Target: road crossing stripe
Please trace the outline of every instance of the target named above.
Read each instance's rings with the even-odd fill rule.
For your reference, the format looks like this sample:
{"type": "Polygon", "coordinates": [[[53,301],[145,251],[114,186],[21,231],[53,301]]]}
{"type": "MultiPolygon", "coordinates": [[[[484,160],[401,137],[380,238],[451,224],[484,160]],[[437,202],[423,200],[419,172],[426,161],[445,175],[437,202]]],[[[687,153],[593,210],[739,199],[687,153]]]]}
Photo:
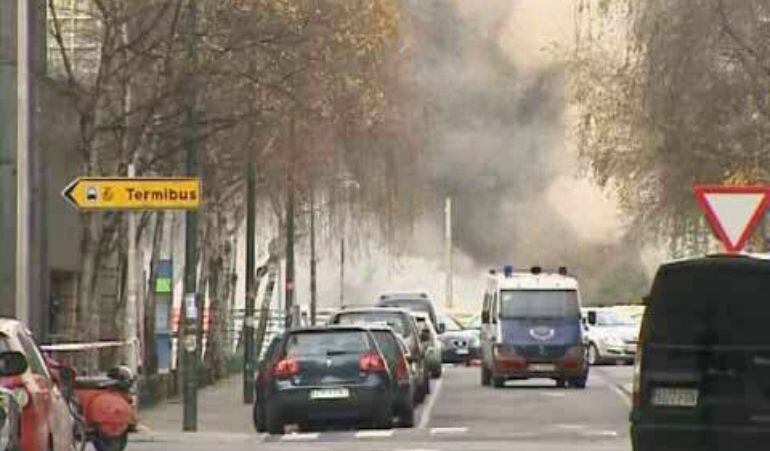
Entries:
{"type": "Polygon", "coordinates": [[[420,421],[418,425],[418,429],[426,429],[430,420],[435,403],[439,396],[443,382],[443,379],[438,379],[433,390],[433,392],[429,397],[427,403],[423,409],[420,421]]]}
{"type": "Polygon", "coordinates": [[[580,434],[589,437],[617,437],[619,432],[608,430],[589,430],[587,431],[581,431],[580,434]]]}
{"type": "Polygon", "coordinates": [[[289,434],[286,434],[281,437],[280,441],[304,441],[317,440],[321,434],[318,433],[293,433],[289,434]]]}
{"type": "Polygon", "coordinates": [[[355,437],[360,439],[365,438],[379,438],[392,437],[394,433],[394,430],[378,430],[360,431],[355,434],[355,437]]]}
{"type": "Polygon", "coordinates": [[[571,430],[575,430],[584,429],[588,427],[586,425],[578,424],[559,424],[555,426],[560,429],[571,430]]]}
{"type": "Polygon", "coordinates": [[[468,432],[468,427],[437,427],[431,429],[430,432],[431,435],[446,434],[463,434],[468,432]]]}

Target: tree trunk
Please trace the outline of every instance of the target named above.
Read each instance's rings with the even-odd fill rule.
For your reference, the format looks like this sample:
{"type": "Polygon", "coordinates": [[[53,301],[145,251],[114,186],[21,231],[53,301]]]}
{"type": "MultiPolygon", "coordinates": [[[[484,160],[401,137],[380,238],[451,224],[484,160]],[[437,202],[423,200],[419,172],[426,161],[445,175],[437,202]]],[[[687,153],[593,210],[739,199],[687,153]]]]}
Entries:
{"type": "MultiPolygon", "coordinates": [[[[100,235],[101,221],[98,214],[87,213],[82,216],[81,261],[82,265],[78,285],[77,301],[78,305],[76,316],[78,336],[78,340],[84,342],[92,342],[98,340],[100,333],[100,320],[99,309],[94,300],[96,282],[99,263],[100,235]]],[[[97,354],[88,354],[83,357],[80,363],[85,371],[90,372],[97,370],[98,364],[97,354]]]]}
{"type": "Polygon", "coordinates": [[[164,232],[165,213],[162,210],[154,214],[156,215],[152,242],[150,275],[145,299],[147,300],[144,310],[143,359],[143,367],[146,375],[153,375],[157,374],[158,368],[158,359],[156,347],[155,336],[156,323],[155,319],[157,300],[155,286],[162,247],[162,240],[164,232]]]}

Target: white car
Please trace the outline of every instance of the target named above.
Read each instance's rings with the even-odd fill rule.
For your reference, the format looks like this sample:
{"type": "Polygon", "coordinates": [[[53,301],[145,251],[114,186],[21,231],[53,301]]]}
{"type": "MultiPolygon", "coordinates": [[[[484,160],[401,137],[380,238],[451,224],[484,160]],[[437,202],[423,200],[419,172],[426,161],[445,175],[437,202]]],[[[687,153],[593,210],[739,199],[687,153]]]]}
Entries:
{"type": "Polygon", "coordinates": [[[639,330],[638,323],[628,316],[609,308],[582,308],[585,335],[588,346],[588,358],[590,366],[610,362],[616,362],[629,364],[634,362],[636,353],[639,330]]]}

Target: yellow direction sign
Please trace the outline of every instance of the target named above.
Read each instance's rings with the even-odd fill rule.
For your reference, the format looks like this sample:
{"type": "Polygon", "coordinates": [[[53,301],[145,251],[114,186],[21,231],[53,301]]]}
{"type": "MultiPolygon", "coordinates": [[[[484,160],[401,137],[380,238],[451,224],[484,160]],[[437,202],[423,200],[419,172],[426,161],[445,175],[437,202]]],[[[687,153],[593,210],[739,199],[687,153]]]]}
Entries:
{"type": "Polygon", "coordinates": [[[201,194],[200,180],[196,178],[89,178],[85,177],[77,179],[67,186],[61,194],[79,210],[141,210],[164,209],[196,209],[200,208],[201,194]]]}

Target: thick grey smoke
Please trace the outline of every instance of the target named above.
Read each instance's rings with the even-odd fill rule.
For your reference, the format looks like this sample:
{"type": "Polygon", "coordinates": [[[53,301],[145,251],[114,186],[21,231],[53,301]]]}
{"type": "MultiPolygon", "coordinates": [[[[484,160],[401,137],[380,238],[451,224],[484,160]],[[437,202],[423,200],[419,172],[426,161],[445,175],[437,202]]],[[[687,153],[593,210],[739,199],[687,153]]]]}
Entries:
{"type": "Polygon", "coordinates": [[[413,50],[415,79],[428,111],[431,153],[422,170],[431,182],[435,195],[452,194],[456,205],[455,225],[458,247],[481,264],[496,264],[515,257],[529,260],[559,253],[560,249],[543,250],[543,245],[559,247],[570,242],[570,228],[552,208],[546,199],[547,189],[560,172],[553,160],[564,154],[564,84],[561,67],[555,66],[525,72],[516,67],[499,45],[500,35],[515,3],[498,1],[473,2],[478,5],[474,21],[461,17],[453,2],[438,0],[413,0],[410,4],[418,37],[413,50]]]}
{"type": "MultiPolygon", "coordinates": [[[[543,18],[543,4],[538,0],[486,0],[482,1],[410,0],[409,6],[416,38],[411,47],[414,80],[419,100],[424,102],[429,133],[429,154],[421,169],[435,196],[436,212],[440,212],[441,197],[452,195],[455,201],[455,244],[460,253],[469,256],[477,270],[507,263],[523,266],[538,264],[553,266],[566,264],[587,280],[586,286],[598,287],[610,266],[619,262],[635,271],[639,264],[638,247],[626,243],[621,245],[612,239],[585,241],[586,236],[577,234],[570,214],[580,215],[591,209],[591,205],[572,205],[568,214],[557,210],[548,192],[560,178],[573,176],[578,172],[575,164],[564,164],[569,155],[566,146],[565,65],[542,48],[531,48],[533,43],[548,45],[532,37],[538,30],[538,23],[528,22],[525,15],[533,10],[543,18]]],[[[434,230],[440,230],[441,215],[433,216],[434,230]]],[[[548,4],[568,8],[570,2],[559,1],[548,4]]],[[[436,254],[435,245],[428,253],[436,254]]]]}

